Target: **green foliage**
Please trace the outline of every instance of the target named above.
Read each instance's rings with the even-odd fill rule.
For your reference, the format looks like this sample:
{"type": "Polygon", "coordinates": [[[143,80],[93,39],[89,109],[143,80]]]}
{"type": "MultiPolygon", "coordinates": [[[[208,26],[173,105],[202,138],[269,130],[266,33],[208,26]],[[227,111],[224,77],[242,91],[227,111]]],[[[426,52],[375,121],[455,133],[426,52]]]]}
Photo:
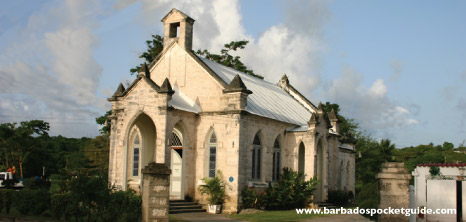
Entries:
{"type": "Polygon", "coordinates": [[[257,199],[256,195],[252,188],[246,186],[242,189],[241,193],[242,203],[242,208],[245,209],[250,208],[254,208],[256,207],[257,199]]]}
{"type": "Polygon", "coordinates": [[[328,202],[331,203],[336,206],[343,206],[348,203],[348,201],[350,198],[348,193],[342,190],[334,190],[328,192],[328,202]]]}
{"type": "Polygon", "coordinates": [[[438,176],[442,173],[440,173],[440,168],[437,166],[431,166],[429,170],[430,175],[433,176],[438,176]]]}
{"type": "Polygon", "coordinates": [[[44,189],[48,190],[50,188],[51,182],[45,179],[28,178],[28,179],[23,180],[23,185],[25,189],[34,189],[32,190],[40,189],[44,189]]]}
{"type": "Polygon", "coordinates": [[[13,201],[14,195],[16,191],[9,189],[0,189],[0,213],[1,213],[3,208],[5,208],[6,213],[9,214],[13,201]]]}
{"type": "Polygon", "coordinates": [[[222,205],[226,197],[225,189],[226,187],[221,171],[217,171],[217,172],[216,176],[211,178],[207,177],[202,179],[203,180],[205,184],[199,186],[198,190],[203,194],[207,194],[208,196],[208,201],[211,205],[215,205],[217,204],[222,205]]]}
{"type": "MultiPolygon", "coordinates": [[[[378,208],[379,201],[378,184],[377,182],[373,182],[369,183],[365,183],[358,195],[357,200],[358,206],[363,209],[374,208],[378,208]]],[[[366,214],[365,217],[369,217],[371,215],[366,214]]],[[[374,215],[371,219],[375,219],[374,215]]]]}
{"type": "Polygon", "coordinates": [[[264,77],[260,75],[254,73],[253,70],[248,69],[240,60],[240,56],[233,56],[228,53],[232,51],[231,50],[235,51],[238,49],[244,49],[249,41],[244,40],[240,41],[233,41],[224,45],[224,49],[221,49],[220,54],[216,54],[210,53],[207,49],[201,50],[200,49],[195,53],[206,58],[210,60],[234,69],[245,73],[260,79],[263,79],[264,77]]]}
{"type": "Polygon", "coordinates": [[[97,124],[101,125],[103,127],[99,130],[102,135],[104,135],[108,136],[110,133],[111,125],[109,120],[108,122],[108,117],[112,114],[112,110],[108,110],[104,115],[100,116],[95,119],[97,124]]]}
{"type": "Polygon", "coordinates": [[[276,186],[270,186],[266,190],[264,195],[262,196],[261,205],[267,209],[273,210],[278,209],[286,209],[301,208],[306,206],[310,203],[313,192],[316,188],[318,181],[316,178],[311,179],[307,181],[304,178],[304,174],[293,170],[289,168],[285,167],[279,181],[276,186]]]}
{"type": "Polygon", "coordinates": [[[355,143],[357,137],[361,135],[358,131],[358,125],[355,121],[354,119],[348,119],[338,113],[341,111],[339,105],[334,103],[326,102],[323,106],[324,113],[328,116],[328,115],[331,111],[333,109],[339,121],[339,135],[340,133],[339,140],[342,142],[355,143]]]}
{"type": "Polygon", "coordinates": [[[66,221],[70,221],[72,214],[72,207],[73,207],[71,199],[71,194],[69,193],[56,193],[52,195],[51,196],[51,205],[52,217],[58,220],[63,216],[61,215],[65,215],[65,219],[66,221]]]}
{"type": "Polygon", "coordinates": [[[46,189],[40,189],[36,190],[28,189],[23,189],[15,193],[14,204],[16,208],[21,214],[26,215],[30,212],[35,215],[40,215],[48,209],[50,209],[50,195],[46,189]]]}
{"type": "MultiPolygon", "coordinates": [[[[148,64],[149,64],[154,61],[159,54],[163,51],[163,37],[159,35],[152,35],[152,40],[147,40],[146,42],[147,48],[148,48],[146,52],[143,53],[138,57],[144,59],[144,61],[148,64]]],[[[141,64],[129,70],[131,74],[138,73],[143,64],[142,62],[141,64]]]]}

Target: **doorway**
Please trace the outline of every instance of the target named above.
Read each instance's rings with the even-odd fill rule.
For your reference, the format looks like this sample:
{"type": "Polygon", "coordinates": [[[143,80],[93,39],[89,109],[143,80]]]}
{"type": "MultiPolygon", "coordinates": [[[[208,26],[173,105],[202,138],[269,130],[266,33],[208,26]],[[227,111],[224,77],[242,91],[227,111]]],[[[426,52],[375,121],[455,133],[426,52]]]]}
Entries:
{"type": "Polygon", "coordinates": [[[171,157],[170,168],[172,172],[170,176],[170,199],[184,199],[183,167],[183,137],[180,131],[175,128],[172,133],[170,138],[171,152],[171,157]]]}

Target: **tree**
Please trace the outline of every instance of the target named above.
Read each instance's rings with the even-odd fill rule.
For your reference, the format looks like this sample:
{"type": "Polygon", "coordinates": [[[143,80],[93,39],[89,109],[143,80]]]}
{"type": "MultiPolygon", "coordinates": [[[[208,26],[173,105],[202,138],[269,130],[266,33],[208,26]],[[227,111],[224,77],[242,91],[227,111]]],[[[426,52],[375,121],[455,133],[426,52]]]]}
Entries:
{"type": "Polygon", "coordinates": [[[109,135],[111,127],[110,121],[108,121],[108,117],[112,114],[112,110],[108,110],[104,115],[100,116],[95,119],[97,124],[101,125],[103,127],[99,130],[102,135],[109,135]]]}
{"type": "Polygon", "coordinates": [[[23,177],[23,164],[27,158],[30,153],[36,149],[38,145],[36,142],[37,138],[48,137],[49,124],[41,120],[22,121],[17,127],[17,123],[8,123],[0,124],[0,141],[1,147],[0,149],[2,153],[3,159],[1,159],[3,168],[8,168],[13,165],[14,166],[19,166],[19,171],[20,177],[23,177]]]}
{"type": "Polygon", "coordinates": [[[228,53],[232,50],[235,51],[238,49],[244,49],[249,41],[244,40],[240,41],[233,41],[224,45],[224,49],[221,49],[220,54],[216,54],[210,53],[207,49],[201,50],[200,49],[195,53],[205,58],[218,63],[234,69],[245,73],[260,79],[263,79],[264,77],[260,75],[254,73],[253,70],[248,69],[240,60],[240,56],[233,56],[228,53]]]}
{"type": "MultiPolygon", "coordinates": [[[[154,61],[157,57],[163,50],[163,37],[159,35],[152,35],[152,40],[146,40],[147,50],[140,55],[139,58],[143,58],[147,64],[149,64],[154,61]]],[[[138,73],[143,64],[144,63],[142,63],[137,66],[129,70],[131,74],[138,73]]]]}
{"type": "Polygon", "coordinates": [[[333,109],[339,121],[339,135],[340,133],[339,140],[342,142],[349,142],[354,143],[356,138],[361,135],[358,131],[358,125],[355,121],[354,119],[348,119],[338,113],[341,111],[339,105],[334,103],[326,102],[323,106],[324,113],[328,116],[328,115],[331,111],[333,109]]]}

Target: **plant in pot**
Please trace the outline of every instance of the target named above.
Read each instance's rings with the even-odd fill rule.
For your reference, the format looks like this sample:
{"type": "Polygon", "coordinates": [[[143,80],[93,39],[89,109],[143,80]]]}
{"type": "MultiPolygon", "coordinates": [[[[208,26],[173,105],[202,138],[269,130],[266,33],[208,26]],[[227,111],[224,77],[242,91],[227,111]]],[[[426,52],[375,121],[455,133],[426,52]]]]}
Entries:
{"type": "Polygon", "coordinates": [[[198,188],[202,195],[203,194],[207,194],[208,196],[207,201],[208,199],[209,204],[208,205],[208,211],[209,213],[218,214],[221,212],[222,205],[226,197],[225,190],[226,190],[226,186],[224,181],[222,175],[221,171],[217,171],[217,173],[215,177],[206,177],[201,180],[205,183],[201,185],[198,188]]]}

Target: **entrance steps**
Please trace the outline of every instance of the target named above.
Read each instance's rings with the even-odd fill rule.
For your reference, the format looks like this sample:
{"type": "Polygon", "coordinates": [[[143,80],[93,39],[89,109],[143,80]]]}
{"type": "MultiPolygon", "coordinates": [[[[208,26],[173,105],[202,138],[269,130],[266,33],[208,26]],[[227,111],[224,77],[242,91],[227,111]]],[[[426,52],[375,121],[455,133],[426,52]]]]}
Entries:
{"type": "Polygon", "coordinates": [[[170,200],[169,203],[169,214],[189,213],[198,212],[206,212],[206,210],[202,208],[202,206],[195,202],[182,200],[170,200]]]}

